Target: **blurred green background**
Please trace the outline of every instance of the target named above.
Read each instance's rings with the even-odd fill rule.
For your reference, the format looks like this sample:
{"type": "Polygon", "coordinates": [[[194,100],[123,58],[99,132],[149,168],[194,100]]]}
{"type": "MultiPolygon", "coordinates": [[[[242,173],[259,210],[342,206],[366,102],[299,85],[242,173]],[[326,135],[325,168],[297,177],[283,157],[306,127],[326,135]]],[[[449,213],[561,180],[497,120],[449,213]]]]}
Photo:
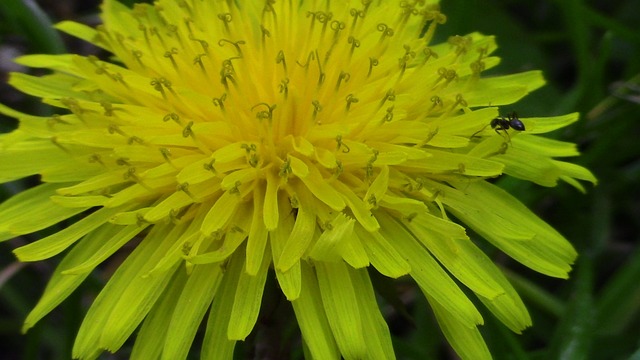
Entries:
{"type": "MultiPolygon", "coordinates": [[[[599,178],[599,184],[582,194],[564,183],[551,189],[508,178],[500,179],[499,183],[567,237],[579,251],[580,255],[570,280],[564,281],[541,276],[496,252],[490,255],[505,268],[532,314],[535,326],[516,336],[489,315],[481,330],[495,359],[640,359],[640,201],[640,0],[591,1],[573,0],[538,1],[528,0],[440,0],[449,22],[437,30],[438,41],[445,41],[448,36],[478,31],[496,35],[502,64],[489,74],[505,74],[535,69],[543,70],[549,84],[506,111],[517,110],[521,117],[557,115],[577,111],[581,113],[581,121],[550,136],[578,144],[583,156],[571,160],[588,168],[599,178]]],[[[68,359],[75,334],[92,296],[98,291],[105,279],[98,272],[57,309],[24,336],[20,334],[21,323],[42,292],[60,256],[44,263],[17,264],[11,250],[44,235],[34,234],[0,244],[0,359],[68,359]]],[[[0,0],[0,102],[31,114],[47,114],[49,108],[14,91],[5,83],[9,71],[30,71],[13,64],[11,59],[21,54],[70,52],[88,54],[95,50],[80,41],[63,36],[50,29],[51,22],[70,19],[96,26],[99,1],[89,0],[0,0]]],[[[398,357],[402,359],[454,359],[455,355],[445,344],[425,301],[411,289],[402,287],[393,296],[404,301],[401,308],[386,307],[398,357]]],[[[36,183],[36,178],[0,186],[0,201],[36,183]]],[[[250,358],[251,348],[258,340],[250,338],[238,352],[238,358],[250,358]]],[[[7,132],[16,125],[12,120],[0,117],[0,131],[7,132]]],[[[117,356],[103,355],[103,359],[126,359],[127,349],[117,356]]],[[[300,350],[293,350],[290,357],[299,358],[300,350]]],[[[295,328],[290,336],[295,347],[295,328]]]]}

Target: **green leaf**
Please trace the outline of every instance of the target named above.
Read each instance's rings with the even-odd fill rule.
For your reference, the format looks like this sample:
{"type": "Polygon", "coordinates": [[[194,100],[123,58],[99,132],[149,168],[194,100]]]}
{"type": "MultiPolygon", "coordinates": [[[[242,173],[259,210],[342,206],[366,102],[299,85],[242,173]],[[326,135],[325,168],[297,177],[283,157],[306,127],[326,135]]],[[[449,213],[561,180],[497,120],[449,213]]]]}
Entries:
{"type": "Polygon", "coordinates": [[[550,358],[573,360],[581,360],[589,358],[590,350],[595,344],[592,343],[596,326],[595,319],[595,313],[593,303],[594,269],[593,262],[589,255],[581,256],[577,269],[577,273],[574,277],[574,290],[570,300],[566,305],[566,311],[561,323],[557,328],[556,334],[551,345],[550,358]]]}
{"type": "Polygon", "coordinates": [[[640,286],[638,286],[638,279],[640,279],[640,250],[636,250],[609,280],[602,291],[596,303],[596,311],[598,319],[598,333],[602,335],[607,335],[620,336],[624,330],[640,313],[640,286]]]}
{"type": "Polygon", "coordinates": [[[53,28],[51,21],[43,10],[39,7],[37,2],[32,0],[4,0],[0,2],[0,11],[1,17],[13,27],[13,31],[17,33],[25,34],[27,38],[32,52],[56,54],[65,52],[65,48],[60,36],[53,28]]]}

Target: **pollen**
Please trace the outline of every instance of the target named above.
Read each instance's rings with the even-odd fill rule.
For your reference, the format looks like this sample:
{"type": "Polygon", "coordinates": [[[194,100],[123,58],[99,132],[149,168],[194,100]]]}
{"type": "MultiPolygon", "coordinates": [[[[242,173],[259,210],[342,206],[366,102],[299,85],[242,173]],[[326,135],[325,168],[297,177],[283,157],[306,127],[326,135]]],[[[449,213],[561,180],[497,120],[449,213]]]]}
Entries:
{"type": "MultiPolygon", "coordinates": [[[[96,43],[112,51],[126,64],[127,70],[94,58],[76,60],[87,76],[101,83],[103,111],[113,118],[107,127],[108,135],[121,135],[124,142],[117,152],[130,160],[135,152],[160,154],[166,164],[155,165],[138,155],[122,178],[144,186],[144,178],[169,166],[176,171],[178,180],[193,185],[204,182],[220,182],[220,191],[252,197],[258,187],[264,189],[265,204],[271,211],[263,216],[271,229],[276,223],[279,197],[291,197],[300,191],[309,192],[306,196],[335,211],[343,211],[345,207],[365,218],[373,217],[366,207],[373,199],[365,197],[374,179],[389,166],[403,163],[409,157],[399,151],[403,147],[419,145],[424,149],[439,136],[440,120],[447,115],[463,113],[469,107],[461,92],[474,77],[459,78],[470,73],[469,62],[479,56],[466,57],[490,46],[485,40],[475,45],[472,37],[450,39],[450,46],[436,50],[429,47],[434,27],[446,22],[437,5],[425,5],[421,2],[401,2],[372,6],[371,1],[334,4],[312,0],[299,9],[286,1],[276,3],[239,5],[225,2],[184,2],[179,5],[138,5],[124,24],[100,27],[96,33],[96,43]],[[438,93],[438,106],[415,100],[415,93],[438,93]],[[418,123],[411,136],[400,137],[397,130],[418,123]],[[128,99],[126,107],[120,111],[112,97],[121,98],[123,93],[128,99]],[[136,106],[152,108],[143,116],[132,115],[136,106]],[[338,190],[346,184],[358,186],[347,195],[338,190]],[[212,20],[199,14],[217,14],[212,20]],[[437,59],[438,65],[424,66],[437,59]],[[196,166],[181,160],[189,158],[196,166]]],[[[78,117],[88,111],[84,102],[72,98],[62,103],[78,117]]],[[[211,192],[209,198],[189,196],[206,202],[226,199],[211,192]]],[[[232,215],[228,222],[214,227],[215,231],[232,227],[232,215]]],[[[466,167],[461,162],[450,169],[440,169],[444,173],[466,167]]],[[[175,203],[174,211],[191,204],[175,203]]],[[[429,155],[416,150],[413,155],[421,158],[429,155]]],[[[109,2],[104,6],[119,7],[116,3],[109,2]]],[[[165,178],[176,176],[167,170],[165,178]]]]}

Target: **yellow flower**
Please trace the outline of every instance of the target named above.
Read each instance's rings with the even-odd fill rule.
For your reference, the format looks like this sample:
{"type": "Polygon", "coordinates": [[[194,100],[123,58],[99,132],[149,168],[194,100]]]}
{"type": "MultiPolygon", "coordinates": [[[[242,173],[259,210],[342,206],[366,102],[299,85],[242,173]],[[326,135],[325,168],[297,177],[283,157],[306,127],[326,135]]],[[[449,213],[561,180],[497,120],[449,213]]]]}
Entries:
{"type": "Polygon", "coordinates": [[[207,359],[231,359],[235,343],[250,335],[258,316],[267,275],[274,272],[279,287],[292,306],[309,353],[315,359],[394,359],[389,330],[379,310],[368,270],[393,278],[412,276],[429,302],[446,338],[462,358],[491,358],[476,326],[484,323],[480,313],[458,285],[463,283],[505,325],[517,333],[532,323],[524,305],[499,268],[468,237],[464,227],[448,218],[451,214],[517,261],[548,276],[566,278],[577,253],[562,236],[489,179],[505,174],[553,187],[559,178],[581,189],[578,180],[596,181],[588,170],[553,158],[578,155],[574,145],[537,136],[577,121],[577,114],[548,118],[500,117],[499,106],[513,103],[545,83],[539,72],[485,78],[481,72],[497,65],[495,38],[476,33],[450,38],[446,44],[431,44],[435,28],[446,20],[435,1],[351,1],[295,0],[237,1],[163,0],[129,9],[113,0],[104,1],[103,24],[95,29],[65,21],[57,28],[98,45],[115,55],[108,60],[74,55],[36,55],[19,58],[20,64],[54,70],[44,77],[13,74],[9,83],[59,109],[60,115],[38,118],[1,106],[0,111],[21,120],[18,130],[0,136],[0,180],[5,182],[39,173],[43,184],[13,197],[0,206],[0,240],[34,232],[74,217],[73,225],[14,251],[21,261],[41,261],[72,247],[58,267],[38,304],[25,321],[25,331],[63,301],[96,267],[129,242],[136,245],[89,308],[76,340],[72,356],[91,360],[105,350],[116,352],[140,324],[132,359],[185,358],[198,328],[209,309],[201,356],[207,359]]]}

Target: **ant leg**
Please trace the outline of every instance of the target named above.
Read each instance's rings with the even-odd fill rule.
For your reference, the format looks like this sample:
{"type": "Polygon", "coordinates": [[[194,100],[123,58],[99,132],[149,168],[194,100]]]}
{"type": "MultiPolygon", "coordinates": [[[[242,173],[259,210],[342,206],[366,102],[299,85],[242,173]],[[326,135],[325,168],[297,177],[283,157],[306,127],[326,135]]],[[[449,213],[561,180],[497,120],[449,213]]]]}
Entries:
{"type": "Polygon", "coordinates": [[[503,130],[504,134],[506,134],[508,142],[507,140],[508,145],[509,144],[511,144],[511,141],[510,136],[508,130],[503,128],[504,129],[500,129],[503,130]]]}
{"type": "Polygon", "coordinates": [[[476,137],[477,134],[480,133],[486,129],[489,125],[490,124],[485,125],[484,127],[477,131],[473,134],[472,134],[470,138],[472,138],[476,137]]]}

